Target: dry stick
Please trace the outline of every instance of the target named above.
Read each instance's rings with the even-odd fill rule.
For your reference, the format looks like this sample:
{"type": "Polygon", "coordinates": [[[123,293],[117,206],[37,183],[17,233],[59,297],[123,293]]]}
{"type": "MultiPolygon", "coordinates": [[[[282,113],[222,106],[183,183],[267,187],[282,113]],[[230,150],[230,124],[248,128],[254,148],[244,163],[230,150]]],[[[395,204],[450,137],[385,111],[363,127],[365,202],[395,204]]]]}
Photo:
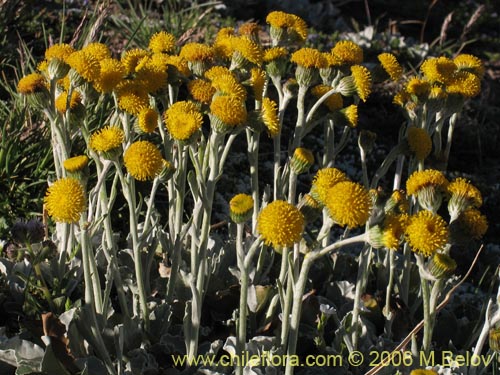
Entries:
{"type": "MultiPolygon", "coordinates": [[[[421,320],[414,328],[396,348],[392,351],[390,355],[377,366],[365,373],[365,375],[374,375],[381,371],[385,367],[389,364],[395,354],[399,351],[403,351],[414,335],[418,333],[422,329],[424,324],[424,320],[421,320]]],[[[483,248],[483,245],[481,245],[470,267],[465,275],[453,288],[449,290],[444,299],[436,308],[436,313],[442,310],[449,302],[453,293],[454,293],[459,286],[463,284],[470,274],[476,263],[483,248]]]]}

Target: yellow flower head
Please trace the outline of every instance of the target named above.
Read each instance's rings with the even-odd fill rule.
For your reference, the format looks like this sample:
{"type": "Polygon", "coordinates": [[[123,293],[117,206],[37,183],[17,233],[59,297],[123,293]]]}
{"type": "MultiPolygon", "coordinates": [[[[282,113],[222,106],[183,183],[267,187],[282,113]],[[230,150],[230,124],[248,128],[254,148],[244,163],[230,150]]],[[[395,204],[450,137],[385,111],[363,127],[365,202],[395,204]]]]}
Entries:
{"type": "Polygon", "coordinates": [[[311,195],[314,199],[323,205],[325,205],[327,200],[328,194],[328,190],[339,182],[348,181],[348,178],[345,173],[335,168],[325,168],[318,170],[312,182],[311,195]]]}
{"type": "Polygon", "coordinates": [[[331,53],[334,57],[337,65],[339,66],[344,65],[350,66],[351,65],[360,65],[363,61],[363,51],[361,47],[352,41],[345,40],[337,42],[335,46],[332,48],[331,53]]]}
{"type": "Polygon", "coordinates": [[[125,138],[124,133],[122,129],[116,126],[107,126],[99,130],[98,130],[91,135],[89,143],[89,147],[93,150],[97,152],[103,152],[105,153],[111,151],[120,147],[123,142],[125,138]]]}
{"type": "Polygon", "coordinates": [[[65,160],[63,163],[64,169],[68,172],[72,173],[80,171],[84,169],[88,164],[89,158],[85,155],[80,155],[65,160]]]}
{"type": "Polygon", "coordinates": [[[346,225],[350,228],[355,228],[364,224],[368,221],[371,212],[372,202],[369,192],[360,184],[350,181],[345,181],[337,183],[326,191],[326,200],[325,205],[331,218],[337,223],[342,226],[346,225]]]}
{"type": "Polygon", "coordinates": [[[275,248],[289,247],[301,240],[304,229],[305,223],[303,215],[296,207],[287,202],[280,200],[276,200],[269,204],[261,210],[257,220],[257,230],[260,234],[267,245],[271,245],[275,248]]]}
{"type": "Polygon", "coordinates": [[[159,150],[154,144],[148,141],[137,141],[130,145],[130,147],[124,152],[124,163],[128,173],[137,180],[143,181],[150,180],[157,176],[161,171],[163,167],[163,159],[159,150]]]}
{"type": "MultiPolygon", "coordinates": [[[[240,83],[237,80],[232,73],[230,74],[222,74],[212,79],[212,86],[221,94],[230,96],[236,98],[241,101],[245,101],[247,93],[244,86],[240,83]]],[[[213,76],[210,73],[209,76],[213,76]]]]}
{"type": "Polygon", "coordinates": [[[414,172],[408,179],[406,185],[407,195],[416,195],[423,189],[430,186],[436,188],[444,190],[448,186],[448,182],[445,177],[440,171],[431,169],[426,169],[428,170],[414,172]]]}
{"type": "Polygon", "coordinates": [[[247,118],[247,113],[245,103],[236,97],[228,96],[216,96],[212,101],[210,108],[211,114],[219,119],[223,124],[228,125],[232,127],[239,125],[245,122],[247,118]]]}
{"type": "Polygon", "coordinates": [[[148,51],[141,49],[132,49],[125,52],[122,56],[120,61],[121,61],[125,70],[126,74],[130,74],[134,73],[137,66],[140,61],[149,54],[148,51]]]}
{"type": "Polygon", "coordinates": [[[83,51],[89,54],[93,57],[98,61],[100,61],[104,59],[111,58],[111,52],[107,46],[105,44],[95,42],[97,43],[91,43],[85,46],[82,50],[83,51]]]}
{"type": "Polygon", "coordinates": [[[305,21],[301,18],[297,16],[292,14],[291,16],[292,18],[292,25],[289,31],[289,32],[293,34],[292,36],[300,41],[304,41],[307,39],[308,31],[308,27],[305,21]]]}
{"type": "Polygon", "coordinates": [[[293,172],[298,175],[307,172],[314,162],[314,157],[312,152],[308,149],[299,147],[295,149],[290,162],[290,166],[293,172]]]}
{"type": "Polygon", "coordinates": [[[459,71],[464,70],[474,74],[479,78],[483,77],[485,69],[483,64],[481,60],[475,56],[468,54],[461,54],[455,57],[453,61],[457,67],[459,71]]]}
{"type": "Polygon", "coordinates": [[[383,53],[378,55],[378,59],[380,62],[383,68],[394,82],[401,78],[403,73],[403,69],[399,63],[394,55],[390,53],[383,53]]]}
{"type": "Polygon", "coordinates": [[[450,199],[448,203],[448,210],[452,218],[456,218],[461,212],[470,207],[477,208],[481,206],[483,202],[482,196],[480,191],[466,179],[459,177],[452,181],[447,187],[448,194],[450,195],[450,199]]]}
{"type": "Polygon", "coordinates": [[[81,213],[83,213],[86,207],[86,202],[83,187],[77,179],[73,178],[63,178],[54,182],[48,189],[44,201],[48,213],[56,222],[73,223],[78,222],[81,213]]]}
{"type": "Polygon", "coordinates": [[[253,92],[255,99],[256,100],[261,101],[262,99],[263,92],[266,81],[267,76],[264,70],[263,70],[259,68],[252,68],[251,71],[250,82],[253,92]]]}
{"type": "Polygon", "coordinates": [[[226,67],[222,66],[213,66],[204,73],[204,77],[211,81],[215,81],[218,77],[228,75],[232,76],[233,79],[236,80],[236,78],[234,74],[226,67]]]}
{"type": "Polygon", "coordinates": [[[144,108],[139,112],[138,119],[138,126],[140,130],[146,133],[150,133],[154,132],[158,125],[158,117],[159,117],[158,113],[155,109],[151,108],[144,108]]]}
{"type": "Polygon", "coordinates": [[[174,49],[176,42],[175,36],[165,31],[161,31],[156,33],[150,38],[149,43],[149,49],[154,53],[170,53],[174,49]]]}
{"type": "Polygon", "coordinates": [[[261,30],[261,28],[259,24],[254,22],[247,22],[241,25],[240,25],[238,29],[238,33],[243,36],[247,36],[252,38],[256,38],[261,30]]]}
{"type": "Polygon", "coordinates": [[[213,45],[214,50],[216,55],[223,59],[230,60],[233,54],[234,50],[232,42],[232,39],[235,38],[235,33],[234,28],[230,27],[226,27],[219,30],[215,38],[213,45]]]}
{"type": "Polygon", "coordinates": [[[190,62],[201,61],[209,63],[213,61],[214,56],[214,52],[213,48],[207,45],[199,43],[186,43],[181,49],[179,56],[185,59],[190,62]]]}
{"type": "Polygon", "coordinates": [[[327,67],[327,62],[324,56],[319,50],[311,48],[301,48],[292,54],[290,61],[305,68],[312,69],[319,69],[327,67]]]}
{"type": "Polygon", "coordinates": [[[469,208],[462,212],[459,216],[457,221],[460,228],[467,235],[475,239],[479,239],[483,237],[486,232],[487,232],[488,226],[487,218],[483,215],[478,210],[473,208],[469,208]]]}
{"type": "MultiPolygon", "coordinates": [[[[323,103],[331,112],[341,109],[343,106],[343,101],[342,97],[340,93],[332,93],[323,103]]],[[[321,84],[311,88],[311,92],[315,97],[320,98],[325,94],[333,89],[331,86],[321,84]]]]}
{"type": "Polygon", "coordinates": [[[262,101],[261,115],[265,126],[266,126],[269,136],[273,137],[277,136],[280,132],[281,126],[280,128],[280,123],[277,108],[277,104],[272,100],[265,96],[262,101]]]}
{"type": "Polygon", "coordinates": [[[449,254],[436,252],[428,262],[427,267],[429,271],[435,278],[440,279],[447,278],[451,276],[456,269],[457,265],[454,259],[447,255],[449,254]]]}
{"type": "Polygon", "coordinates": [[[356,127],[358,122],[358,106],[353,104],[349,106],[341,110],[341,111],[347,120],[347,126],[349,126],[352,128],[356,127]]]}
{"type": "Polygon", "coordinates": [[[266,22],[272,27],[279,28],[287,28],[292,26],[293,25],[293,21],[290,14],[280,11],[273,11],[268,14],[266,18],[266,22]]]}
{"type": "Polygon", "coordinates": [[[204,104],[209,104],[212,98],[216,91],[215,87],[212,87],[211,83],[202,79],[195,79],[188,82],[188,90],[193,99],[200,102],[204,104]]]}
{"type": "Polygon", "coordinates": [[[408,198],[403,190],[394,190],[391,195],[387,200],[384,207],[384,211],[387,213],[407,213],[409,209],[409,205],[408,198]]]}
{"type": "Polygon", "coordinates": [[[253,64],[258,65],[262,64],[263,55],[263,51],[259,44],[255,42],[246,36],[240,37],[235,37],[231,39],[233,50],[241,56],[244,60],[248,61],[253,64]]]}
{"type": "Polygon", "coordinates": [[[42,91],[47,89],[47,82],[45,78],[40,74],[36,73],[32,73],[25,76],[19,80],[17,87],[17,91],[21,94],[26,95],[31,94],[42,91]]]}
{"type": "Polygon", "coordinates": [[[190,76],[191,72],[189,68],[188,63],[186,59],[180,56],[168,56],[165,60],[169,67],[171,67],[175,70],[176,74],[179,74],[185,77],[186,77],[190,76]]]}
{"type": "Polygon", "coordinates": [[[265,49],[263,57],[263,61],[267,63],[275,60],[285,58],[287,57],[289,53],[287,49],[283,47],[271,47],[273,48],[265,49]]]}
{"type": "Polygon", "coordinates": [[[68,56],[66,59],[67,64],[83,79],[88,82],[94,82],[99,77],[100,73],[100,65],[99,61],[95,57],[88,53],[82,50],[83,51],[77,51],[68,56]]]}
{"type": "Polygon", "coordinates": [[[393,250],[397,250],[402,238],[403,238],[408,217],[406,214],[399,215],[391,214],[387,214],[384,219],[383,226],[382,237],[383,247],[393,250]]]}
{"type": "Polygon", "coordinates": [[[130,114],[134,115],[138,115],[141,110],[145,108],[149,107],[149,98],[148,93],[144,87],[141,81],[132,80],[122,81],[115,89],[118,99],[118,105],[120,109],[130,114]]]}
{"type": "Polygon", "coordinates": [[[306,40],[308,32],[307,25],[303,19],[295,15],[279,11],[273,11],[266,16],[266,21],[271,27],[271,37],[276,43],[286,38],[290,39],[290,41],[297,41],[302,42],[306,40]]]}
{"type": "Polygon", "coordinates": [[[360,99],[365,102],[371,92],[371,75],[369,71],[366,67],[359,65],[351,66],[351,74],[353,78],[357,93],[360,99]]]}
{"type": "Polygon", "coordinates": [[[455,94],[463,96],[465,98],[470,98],[476,96],[480,93],[481,89],[481,83],[480,79],[476,74],[463,70],[454,74],[448,82],[446,88],[446,92],[450,94],[455,94]]]}
{"type": "Polygon", "coordinates": [[[141,84],[148,93],[154,93],[166,87],[168,83],[167,79],[168,77],[167,68],[167,64],[161,59],[157,58],[153,59],[154,58],[148,56],[140,60],[135,70],[135,80],[142,83],[141,84]]]}
{"type": "Polygon", "coordinates": [[[422,96],[427,95],[429,92],[431,87],[429,81],[415,77],[411,77],[413,78],[410,78],[406,85],[405,89],[407,93],[411,95],[422,96]]]}
{"type": "Polygon", "coordinates": [[[183,101],[175,102],[170,108],[168,108],[164,115],[165,124],[172,138],[179,141],[188,142],[192,137],[201,127],[203,122],[203,118],[197,107],[193,102],[183,101]]]}
{"type": "Polygon", "coordinates": [[[243,223],[251,217],[254,206],[254,202],[253,198],[249,195],[245,194],[238,194],[232,198],[229,203],[230,211],[230,216],[232,220],[236,223],[243,223]]]}
{"type": "Polygon", "coordinates": [[[448,97],[448,93],[440,86],[432,86],[429,93],[428,98],[432,100],[440,100],[440,101],[444,100],[448,97]]]}
{"type": "Polygon", "coordinates": [[[45,52],[45,58],[49,63],[52,59],[56,59],[62,61],[66,61],[66,58],[74,52],[76,52],[74,48],[68,44],[63,43],[61,44],[55,44],[49,47],[45,52]]]}
{"type": "Polygon", "coordinates": [[[435,215],[431,212],[426,210],[423,210],[412,216],[408,220],[408,224],[405,231],[406,239],[413,251],[428,257],[433,255],[438,250],[444,247],[448,241],[449,232],[447,224],[441,216],[435,215]]]}
{"type": "Polygon", "coordinates": [[[94,81],[94,86],[97,91],[103,93],[108,93],[112,91],[122,80],[125,76],[125,69],[123,65],[119,60],[111,58],[107,58],[100,61],[100,74],[98,78],[94,81]]]}
{"type": "Polygon", "coordinates": [[[406,91],[400,91],[395,95],[393,99],[393,103],[402,107],[404,107],[406,103],[410,100],[410,96],[408,92],[406,91]]]}
{"type": "MultiPolygon", "coordinates": [[[[56,98],[55,103],[55,108],[61,113],[65,113],[67,109],[68,95],[69,94],[65,91],[64,91],[56,98]]],[[[82,100],[80,93],[76,91],[73,91],[71,96],[71,100],[69,102],[70,110],[72,111],[76,109],[79,104],[81,104],[81,100],[82,100]]]]}
{"type": "Polygon", "coordinates": [[[424,61],[420,68],[420,69],[427,79],[431,82],[438,82],[443,84],[447,84],[452,77],[454,73],[457,69],[457,65],[451,59],[444,57],[437,58],[431,58],[424,61]]]}
{"type": "Polygon", "coordinates": [[[409,127],[408,130],[407,139],[409,147],[411,151],[415,155],[418,160],[424,160],[430,153],[432,149],[432,141],[429,135],[425,129],[414,127],[409,127]]]}

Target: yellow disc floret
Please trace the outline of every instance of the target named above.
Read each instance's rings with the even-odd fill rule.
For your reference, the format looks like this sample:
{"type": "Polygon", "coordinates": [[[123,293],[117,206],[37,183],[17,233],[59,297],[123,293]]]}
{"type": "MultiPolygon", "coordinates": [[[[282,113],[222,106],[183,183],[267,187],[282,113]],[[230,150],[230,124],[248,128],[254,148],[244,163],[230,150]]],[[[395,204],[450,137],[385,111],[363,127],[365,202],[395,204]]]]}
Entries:
{"type": "Polygon", "coordinates": [[[303,215],[296,207],[287,202],[280,200],[276,200],[262,209],[258,217],[257,224],[257,231],[259,232],[266,244],[270,245],[276,248],[288,247],[299,241],[302,238],[305,222],[303,215]]]}
{"type": "Polygon", "coordinates": [[[357,93],[360,99],[365,102],[367,99],[371,92],[371,75],[369,71],[366,67],[359,65],[355,65],[351,67],[351,73],[353,78],[357,93]]]}
{"type": "Polygon", "coordinates": [[[334,57],[336,64],[334,65],[348,65],[346,66],[362,64],[363,60],[363,51],[360,46],[351,41],[345,40],[337,42],[335,46],[332,48],[331,53],[334,57]]]}
{"type": "Polygon", "coordinates": [[[53,183],[48,189],[44,201],[48,213],[56,222],[73,223],[78,222],[80,215],[86,209],[86,202],[83,187],[77,179],[73,178],[62,178],[53,183]]]}
{"type": "Polygon", "coordinates": [[[186,101],[180,101],[173,104],[164,114],[165,124],[172,138],[176,140],[185,142],[189,141],[192,137],[201,127],[203,122],[203,118],[195,103],[186,101]]]}
{"type": "Polygon", "coordinates": [[[93,150],[99,152],[108,152],[121,146],[125,138],[123,130],[117,126],[107,126],[95,132],[91,135],[89,143],[89,147],[93,150]]]}
{"type": "Polygon", "coordinates": [[[230,211],[230,216],[232,220],[236,223],[242,223],[250,218],[254,207],[254,202],[253,198],[249,195],[245,194],[238,194],[232,198],[229,203],[230,211]]]}
{"type": "Polygon", "coordinates": [[[361,184],[350,181],[344,181],[336,184],[326,191],[326,200],[325,205],[331,218],[337,223],[342,226],[347,226],[350,228],[355,228],[365,224],[370,216],[372,203],[369,193],[361,184]]]}
{"type": "Polygon", "coordinates": [[[378,55],[378,59],[380,62],[383,68],[394,82],[400,79],[403,73],[403,69],[399,63],[394,55],[390,53],[383,53],[378,55]]]}
{"type": "Polygon", "coordinates": [[[154,144],[148,141],[137,141],[130,145],[130,147],[124,152],[124,163],[128,173],[137,180],[143,181],[150,180],[157,176],[161,171],[163,167],[163,159],[159,150],[154,144]]]}
{"type": "Polygon", "coordinates": [[[409,127],[407,137],[409,147],[412,152],[418,160],[424,160],[430,153],[432,149],[432,141],[429,135],[425,129],[414,127],[409,127]]]}
{"type": "Polygon", "coordinates": [[[149,44],[149,48],[152,52],[157,53],[169,53],[174,49],[176,41],[175,36],[165,31],[161,31],[154,34],[150,39],[149,44]]]}
{"type": "Polygon", "coordinates": [[[315,200],[324,205],[327,199],[327,194],[328,190],[339,182],[348,181],[347,175],[343,172],[336,168],[324,168],[319,170],[318,171],[313,180],[311,190],[311,195],[315,200]]]}
{"type": "Polygon", "coordinates": [[[80,155],[65,160],[63,163],[65,170],[71,173],[77,172],[80,171],[85,168],[88,164],[89,158],[85,155],[80,155]]]}
{"type": "Polygon", "coordinates": [[[449,232],[447,224],[441,216],[436,215],[429,211],[423,210],[412,216],[408,220],[408,224],[405,231],[407,241],[414,252],[427,256],[431,256],[438,250],[444,247],[448,241],[449,232]]]}
{"type": "Polygon", "coordinates": [[[271,99],[266,97],[262,99],[262,104],[261,113],[263,122],[267,129],[268,133],[271,137],[277,136],[280,132],[280,123],[277,108],[277,104],[271,99]]]}

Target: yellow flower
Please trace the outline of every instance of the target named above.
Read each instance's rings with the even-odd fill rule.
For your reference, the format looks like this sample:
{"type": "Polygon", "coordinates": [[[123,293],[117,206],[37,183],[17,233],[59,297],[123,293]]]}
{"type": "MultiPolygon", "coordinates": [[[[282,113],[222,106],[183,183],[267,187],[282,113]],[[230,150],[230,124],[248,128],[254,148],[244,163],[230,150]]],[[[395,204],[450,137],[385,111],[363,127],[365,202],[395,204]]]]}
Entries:
{"type": "Polygon", "coordinates": [[[212,101],[210,108],[211,114],[221,121],[223,128],[225,124],[225,126],[234,127],[241,124],[245,122],[247,118],[247,113],[245,103],[236,97],[228,96],[216,96],[212,101]]]}
{"type": "Polygon", "coordinates": [[[290,61],[305,68],[312,69],[314,68],[319,69],[327,67],[327,62],[325,58],[319,50],[311,48],[301,48],[292,54],[290,61]]]}
{"type": "MultiPolygon", "coordinates": [[[[247,93],[244,86],[238,82],[232,73],[228,74],[221,74],[216,77],[212,78],[212,85],[218,93],[236,98],[241,101],[245,101],[247,93]]],[[[210,73],[209,76],[213,76],[210,73]]]]}
{"type": "Polygon", "coordinates": [[[263,57],[263,61],[267,63],[278,59],[285,58],[287,57],[289,53],[287,49],[283,47],[271,47],[273,48],[265,49],[263,57]]]}
{"type": "Polygon", "coordinates": [[[66,61],[71,68],[77,73],[79,77],[83,78],[86,82],[94,82],[99,77],[100,71],[100,64],[98,60],[90,54],[84,51],[76,51],[67,57],[66,61]]]}
{"type": "Polygon", "coordinates": [[[403,69],[399,63],[394,55],[390,53],[383,53],[378,55],[378,59],[384,69],[388,74],[393,81],[396,81],[400,79],[403,73],[403,69]]]}
{"type": "Polygon", "coordinates": [[[141,84],[148,93],[154,93],[166,87],[168,83],[167,79],[168,77],[167,69],[167,65],[162,60],[158,58],[154,59],[148,56],[139,61],[138,65],[136,66],[135,73],[136,80],[141,83],[141,84]]]}
{"type": "Polygon", "coordinates": [[[122,56],[120,61],[125,69],[126,74],[130,74],[134,73],[136,68],[138,64],[144,57],[148,56],[148,51],[141,49],[132,49],[125,52],[122,56]]]}
{"type": "Polygon", "coordinates": [[[196,100],[204,104],[209,104],[212,98],[216,91],[214,87],[212,87],[211,83],[207,81],[200,79],[189,80],[188,86],[188,90],[191,96],[196,100]]]}
{"type": "Polygon", "coordinates": [[[152,179],[160,173],[163,167],[163,159],[159,150],[154,144],[148,141],[137,141],[130,145],[130,147],[124,152],[124,163],[128,173],[137,180],[144,181],[152,179]]]}
{"type": "MultiPolygon", "coordinates": [[[[342,97],[340,93],[332,93],[323,103],[331,112],[341,109],[343,106],[343,101],[342,97]]],[[[331,86],[321,84],[311,88],[311,92],[315,97],[320,98],[325,94],[333,89],[331,86]]]]}
{"type": "Polygon", "coordinates": [[[123,142],[125,137],[124,133],[122,129],[116,126],[107,126],[103,128],[98,130],[91,135],[89,142],[89,147],[93,150],[97,152],[103,152],[105,153],[111,151],[120,147],[123,142]]]}
{"type": "Polygon", "coordinates": [[[454,74],[450,80],[449,78],[446,88],[446,92],[450,94],[457,94],[462,96],[466,98],[470,98],[476,96],[480,93],[481,89],[481,83],[480,78],[476,75],[467,71],[463,70],[454,74]]]}
{"type": "Polygon", "coordinates": [[[393,99],[393,103],[402,107],[410,100],[410,96],[408,92],[406,91],[400,91],[395,95],[393,99]]]}
{"type": "Polygon", "coordinates": [[[32,73],[25,76],[19,80],[17,87],[17,91],[21,94],[26,95],[35,93],[47,89],[47,82],[45,78],[40,74],[36,73],[32,73]]]}
{"type": "Polygon", "coordinates": [[[149,43],[149,49],[154,53],[169,53],[174,49],[176,42],[175,36],[165,31],[161,31],[156,33],[150,38],[149,43]]]}
{"type": "Polygon", "coordinates": [[[272,100],[267,97],[262,99],[262,104],[261,113],[263,122],[267,129],[268,133],[271,137],[277,136],[280,132],[281,126],[280,128],[280,123],[277,108],[277,104],[272,100]]]}
{"type": "Polygon", "coordinates": [[[410,217],[405,232],[407,241],[414,252],[427,256],[431,256],[438,250],[444,247],[448,241],[449,234],[447,225],[443,218],[427,210],[423,210],[410,217]]]}
{"type": "Polygon", "coordinates": [[[124,111],[133,115],[138,115],[141,110],[145,108],[149,107],[149,98],[148,94],[141,81],[127,80],[128,81],[123,81],[114,89],[117,95],[119,108],[124,111]]]}
{"type": "Polygon", "coordinates": [[[484,74],[484,66],[481,60],[475,56],[468,54],[461,54],[455,57],[453,61],[457,67],[459,71],[464,70],[474,74],[480,78],[482,78],[484,74]]]}
{"type": "Polygon", "coordinates": [[[45,58],[49,63],[51,59],[56,59],[62,61],[66,61],[66,58],[74,52],[76,52],[74,48],[68,44],[63,43],[61,44],[55,44],[49,47],[45,52],[45,58]]]}
{"type": "Polygon", "coordinates": [[[290,247],[301,239],[305,224],[304,218],[301,212],[294,206],[282,200],[276,200],[269,204],[261,210],[257,220],[257,230],[260,234],[267,245],[270,245],[276,248],[290,247]]]}
{"type": "Polygon", "coordinates": [[[65,170],[71,173],[80,171],[85,168],[88,164],[89,158],[85,155],[80,155],[65,160],[63,163],[65,170]]]}
{"type": "Polygon", "coordinates": [[[415,77],[411,77],[407,83],[405,89],[407,93],[411,95],[422,96],[427,95],[429,92],[431,87],[429,81],[415,77]]]}
{"type": "Polygon", "coordinates": [[[54,220],[58,222],[73,223],[78,222],[81,213],[85,212],[86,202],[83,187],[77,179],[73,178],[62,178],[53,183],[48,189],[44,201],[48,213],[54,220]]]}
{"type": "Polygon", "coordinates": [[[448,97],[448,93],[440,86],[432,86],[429,93],[429,99],[434,100],[440,100],[440,101],[444,100],[448,97]]]}
{"type": "Polygon", "coordinates": [[[456,218],[462,211],[470,207],[477,208],[481,206],[483,202],[481,192],[467,180],[464,178],[459,177],[454,180],[447,186],[447,190],[451,197],[448,203],[448,209],[452,218],[456,218]]]}
{"type": "Polygon", "coordinates": [[[356,86],[356,91],[360,99],[365,102],[371,92],[371,75],[369,71],[366,67],[359,65],[351,66],[351,74],[354,80],[355,88],[356,86]]]}
{"type": "Polygon", "coordinates": [[[384,219],[382,237],[383,246],[389,249],[393,250],[397,250],[404,234],[406,223],[408,218],[406,214],[400,215],[391,214],[387,214],[384,219]]]}
{"type": "Polygon", "coordinates": [[[238,194],[232,198],[229,203],[230,211],[230,216],[232,220],[236,223],[243,223],[251,217],[254,206],[254,202],[253,198],[249,195],[245,194],[238,194]]]}
{"type": "Polygon", "coordinates": [[[292,14],[291,16],[292,20],[292,24],[289,30],[289,32],[293,33],[293,37],[298,37],[297,39],[300,41],[305,41],[307,38],[308,32],[308,28],[306,22],[301,18],[297,16],[292,14]]]}
{"type": "Polygon", "coordinates": [[[93,57],[98,61],[100,61],[104,59],[111,58],[111,53],[109,49],[105,44],[101,43],[91,43],[87,45],[81,50],[89,54],[93,57]]]}
{"type": "Polygon", "coordinates": [[[213,48],[207,45],[199,43],[186,43],[181,49],[179,56],[191,62],[193,61],[197,61],[212,62],[214,56],[214,52],[213,48]]]}
{"type": "Polygon", "coordinates": [[[469,236],[475,239],[481,239],[487,231],[488,227],[488,222],[486,216],[482,215],[477,209],[472,208],[468,208],[460,214],[457,220],[459,227],[469,236]]]}
{"type": "Polygon", "coordinates": [[[387,200],[384,207],[384,211],[387,213],[407,213],[409,209],[409,205],[408,198],[403,190],[394,190],[391,195],[387,200]]]}
{"type": "Polygon", "coordinates": [[[350,228],[355,228],[365,224],[370,216],[372,203],[369,193],[361,184],[350,181],[343,181],[335,184],[326,191],[326,200],[325,205],[331,218],[337,223],[342,226],[346,225],[350,228]]]}
{"type": "Polygon", "coordinates": [[[351,41],[345,40],[337,42],[335,46],[332,48],[331,53],[334,57],[336,61],[336,65],[360,65],[363,61],[363,51],[360,46],[351,41]]]}
{"type": "Polygon", "coordinates": [[[420,68],[420,69],[427,79],[431,82],[438,82],[443,84],[447,84],[452,77],[454,73],[457,69],[457,65],[450,59],[445,57],[441,57],[437,58],[431,58],[424,61],[420,68]]]}
{"type": "Polygon", "coordinates": [[[197,107],[193,102],[184,101],[180,101],[173,104],[164,114],[165,124],[172,138],[179,141],[188,142],[192,137],[202,126],[203,118],[197,107]]]}
{"type": "MultiPolygon", "coordinates": [[[[253,64],[258,65],[262,64],[263,54],[262,47],[261,49],[260,45],[250,39],[250,38],[244,36],[242,37],[235,37],[231,39],[233,48],[235,52],[240,54],[243,59],[253,64]]],[[[234,58],[239,59],[233,55],[233,60],[234,58]]],[[[240,66],[240,64],[237,65],[240,66]]]]}
{"type": "Polygon", "coordinates": [[[232,56],[234,51],[232,40],[235,36],[234,28],[230,27],[226,27],[219,30],[215,38],[213,45],[214,51],[215,49],[215,54],[223,59],[229,60],[232,56]]]}
{"type": "Polygon", "coordinates": [[[142,131],[146,133],[150,133],[154,132],[158,125],[158,113],[155,109],[151,108],[144,108],[139,112],[138,119],[138,126],[142,131]]]}
{"type": "Polygon", "coordinates": [[[429,135],[425,129],[414,127],[408,128],[407,139],[409,147],[412,153],[414,153],[418,160],[424,160],[430,153],[432,149],[432,141],[429,135]]]}
{"type": "Polygon", "coordinates": [[[407,195],[414,195],[418,197],[418,201],[422,207],[435,212],[439,207],[442,201],[442,192],[446,189],[448,182],[442,173],[439,171],[431,169],[426,169],[428,170],[414,172],[408,179],[406,183],[407,195]]]}
{"type": "Polygon", "coordinates": [[[273,11],[268,14],[266,18],[266,22],[272,27],[277,28],[287,28],[292,26],[293,25],[293,21],[290,14],[280,11],[273,11]]]}
{"type": "Polygon", "coordinates": [[[340,111],[344,115],[347,120],[347,126],[349,126],[352,128],[356,127],[358,122],[358,107],[353,104],[345,108],[340,111]]]}
{"type": "MultiPolygon", "coordinates": [[[[65,90],[56,98],[55,103],[55,108],[61,113],[65,113],[67,109],[68,94],[65,90]]],[[[76,91],[73,91],[71,96],[70,105],[70,110],[72,111],[76,109],[79,104],[81,104],[81,100],[82,100],[80,93],[76,91]]]]}
{"type": "Polygon", "coordinates": [[[211,81],[215,81],[218,77],[222,76],[229,75],[235,80],[236,80],[236,78],[234,74],[226,67],[222,66],[213,66],[204,73],[204,77],[211,81]]]}
{"type": "Polygon", "coordinates": [[[339,182],[348,181],[348,178],[345,173],[335,168],[325,168],[318,170],[312,182],[311,195],[314,199],[323,205],[326,203],[328,195],[327,193],[330,188],[334,186],[339,182]]]}
{"type": "Polygon", "coordinates": [[[122,80],[125,76],[125,68],[122,63],[118,60],[110,58],[107,58],[100,61],[100,73],[98,78],[94,82],[94,88],[99,92],[104,93],[108,93],[112,91],[122,80]]]}
{"type": "Polygon", "coordinates": [[[290,166],[293,172],[298,175],[307,172],[314,162],[314,157],[311,151],[305,148],[299,148],[301,147],[295,149],[290,162],[290,166]]]}
{"type": "MultiPolygon", "coordinates": [[[[186,77],[190,76],[191,72],[189,68],[187,60],[182,57],[178,56],[167,56],[165,60],[166,63],[175,70],[176,74],[179,74],[185,77],[186,77]]],[[[170,74],[170,69],[169,72],[170,74]]]]}
{"type": "Polygon", "coordinates": [[[450,277],[453,273],[457,267],[455,260],[451,258],[448,254],[442,253],[435,253],[430,260],[427,267],[430,273],[436,278],[440,279],[450,277]]]}
{"type": "Polygon", "coordinates": [[[263,92],[267,77],[265,72],[261,69],[257,68],[252,68],[251,70],[250,83],[252,87],[254,96],[256,101],[261,101],[262,99],[263,92]]]}

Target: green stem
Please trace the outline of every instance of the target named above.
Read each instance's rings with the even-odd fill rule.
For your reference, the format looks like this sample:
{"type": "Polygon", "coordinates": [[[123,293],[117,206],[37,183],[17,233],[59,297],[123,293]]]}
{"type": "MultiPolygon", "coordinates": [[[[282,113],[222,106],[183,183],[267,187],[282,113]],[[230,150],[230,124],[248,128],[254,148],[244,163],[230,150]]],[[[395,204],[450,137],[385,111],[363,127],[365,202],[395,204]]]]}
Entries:
{"type": "Polygon", "coordinates": [[[295,130],[291,149],[289,149],[289,154],[291,155],[293,151],[300,146],[305,126],[305,97],[307,90],[307,86],[299,85],[297,100],[297,118],[295,130]]]}
{"type": "Polygon", "coordinates": [[[252,233],[256,233],[257,218],[259,213],[260,201],[259,187],[258,166],[259,142],[259,134],[248,129],[246,130],[247,140],[247,147],[248,157],[250,168],[251,186],[253,202],[254,202],[254,207],[252,215],[252,233]]]}
{"type": "MultiPolygon", "coordinates": [[[[238,223],[237,226],[236,251],[237,251],[238,265],[240,272],[240,293],[239,308],[238,329],[236,347],[236,356],[243,356],[246,342],[247,316],[248,281],[249,283],[248,271],[245,265],[245,255],[243,247],[243,243],[244,223],[238,223]]],[[[244,367],[239,364],[236,368],[236,375],[242,375],[244,367]]]]}

